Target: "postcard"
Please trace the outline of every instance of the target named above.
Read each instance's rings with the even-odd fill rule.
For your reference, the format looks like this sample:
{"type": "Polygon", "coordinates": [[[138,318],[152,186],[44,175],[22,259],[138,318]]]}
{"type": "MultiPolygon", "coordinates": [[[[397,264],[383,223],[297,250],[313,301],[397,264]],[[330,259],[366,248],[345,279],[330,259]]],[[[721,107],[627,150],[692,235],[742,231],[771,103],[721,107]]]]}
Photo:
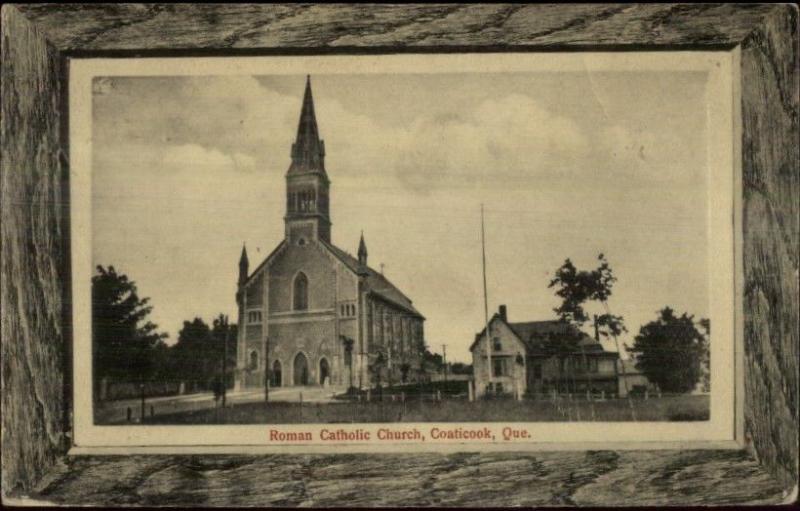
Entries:
{"type": "Polygon", "coordinates": [[[737,120],[736,52],[642,52],[417,54],[170,58],[71,59],[69,69],[73,318],[74,452],[368,452],[733,446],[739,441],[741,330],[736,291],[741,272],[737,120]]]}

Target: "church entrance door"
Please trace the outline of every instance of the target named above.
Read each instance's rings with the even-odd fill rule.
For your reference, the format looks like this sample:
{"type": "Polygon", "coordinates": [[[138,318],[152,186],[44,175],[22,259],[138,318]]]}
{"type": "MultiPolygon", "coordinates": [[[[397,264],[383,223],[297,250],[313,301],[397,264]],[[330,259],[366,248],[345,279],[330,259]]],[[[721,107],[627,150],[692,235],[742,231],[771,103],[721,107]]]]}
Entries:
{"type": "Polygon", "coordinates": [[[270,384],[271,387],[280,387],[282,383],[282,370],[280,362],[277,360],[275,360],[272,371],[271,375],[270,384]]]}
{"type": "Polygon", "coordinates": [[[330,373],[329,365],[327,359],[323,358],[320,360],[319,377],[319,381],[320,385],[325,385],[329,383],[329,379],[330,373]]]}
{"type": "Polygon", "coordinates": [[[294,371],[294,385],[308,385],[308,363],[307,359],[303,353],[298,353],[295,358],[293,367],[294,371]]]}

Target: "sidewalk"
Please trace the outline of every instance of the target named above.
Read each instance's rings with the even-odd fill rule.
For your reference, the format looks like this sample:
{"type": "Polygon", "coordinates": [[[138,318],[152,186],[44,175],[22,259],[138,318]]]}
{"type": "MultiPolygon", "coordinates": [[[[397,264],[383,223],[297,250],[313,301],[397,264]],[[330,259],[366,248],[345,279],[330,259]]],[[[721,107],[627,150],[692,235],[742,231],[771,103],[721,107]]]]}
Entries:
{"type": "MultiPolygon", "coordinates": [[[[145,413],[147,417],[153,414],[188,412],[212,408],[219,406],[212,392],[145,398],[145,413]]],[[[331,387],[307,386],[305,387],[283,387],[270,389],[269,396],[270,401],[279,402],[299,402],[301,397],[304,403],[328,403],[333,401],[334,396],[344,392],[345,387],[331,387]]],[[[97,424],[127,424],[128,409],[131,409],[131,422],[141,423],[141,399],[127,399],[118,401],[110,401],[99,403],[95,412],[95,417],[97,424]]],[[[264,388],[252,388],[235,391],[227,391],[226,396],[226,402],[228,406],[238,403],[255,402],[264,400],[264,388]]]]}

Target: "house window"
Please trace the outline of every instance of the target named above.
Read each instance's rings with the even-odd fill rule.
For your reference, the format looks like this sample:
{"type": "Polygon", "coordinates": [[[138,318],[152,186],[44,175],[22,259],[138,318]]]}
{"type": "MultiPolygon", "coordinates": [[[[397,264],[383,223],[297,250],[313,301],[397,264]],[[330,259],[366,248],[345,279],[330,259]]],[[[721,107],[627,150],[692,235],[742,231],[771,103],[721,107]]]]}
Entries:
{"type": "Polygon", "coordinates": [[[294,310],[308,310],[308,279],[304,273],[300,272],[295,278],[293,288],[293,300],[294,310]]]}
{"type": "Polygon", "coordinates": [[[493,376],[498,377],[507,375],[506,366],[506,359],[496,358],[492,360],[493,366],[493,376]]]}
{"type": "Polygon", "coordinates": [[[247,322],[250,324],[260,324],[262,321],[262,315],[261,311],[249,311],[247,317],[247,322]]]}
{"type": "Polygon", "coordinates": [[[502,344],[499,338],[495,337],[493,340],[493,350],[496,351],[502,351],[502,344]]]}
{"type": "Polygon", "coordinates": [[[595,358],[589,358],[587,362],[588,362],[588,371],[592,373],[597,373],[598,371],[598,360],[595,358]]]}

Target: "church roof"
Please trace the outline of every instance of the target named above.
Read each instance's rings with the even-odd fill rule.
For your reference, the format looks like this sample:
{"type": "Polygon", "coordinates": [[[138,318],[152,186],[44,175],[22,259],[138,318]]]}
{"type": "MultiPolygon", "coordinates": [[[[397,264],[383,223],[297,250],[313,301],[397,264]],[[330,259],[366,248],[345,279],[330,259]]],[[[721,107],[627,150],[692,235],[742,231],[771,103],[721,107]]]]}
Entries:
{"type": "Polygon", "coordinates": [[[366,273],[366,284],[369,291],[377,295],[387,301],[398,306],[414,315],[424,318],[420,312],[414,307],[411,300],[405,295],[381,273],[368,266],[361,265],[357,259],[345,251],[329,243],[321,242],[341,261],[350,269],[356,273],[366,273]]]}
{"type": "Polygon", "coordinates": [[[264,258],[259,264],[247,277],[244,284],[248,284],[262,269],[272,258],[275,255],[287,244],[286,240],[281,240],[271,253],[264,258]]]}
{"type": "Polygon", "coordinates": [[[291,157],[292,161],[287,175],[314,173],[319,173],[327,177],[324,165],[324,158],[325,154],[324,143],[319,136],[310,81],[308,76],[306,84],[295,144],[292,145],[291,157]]]}

